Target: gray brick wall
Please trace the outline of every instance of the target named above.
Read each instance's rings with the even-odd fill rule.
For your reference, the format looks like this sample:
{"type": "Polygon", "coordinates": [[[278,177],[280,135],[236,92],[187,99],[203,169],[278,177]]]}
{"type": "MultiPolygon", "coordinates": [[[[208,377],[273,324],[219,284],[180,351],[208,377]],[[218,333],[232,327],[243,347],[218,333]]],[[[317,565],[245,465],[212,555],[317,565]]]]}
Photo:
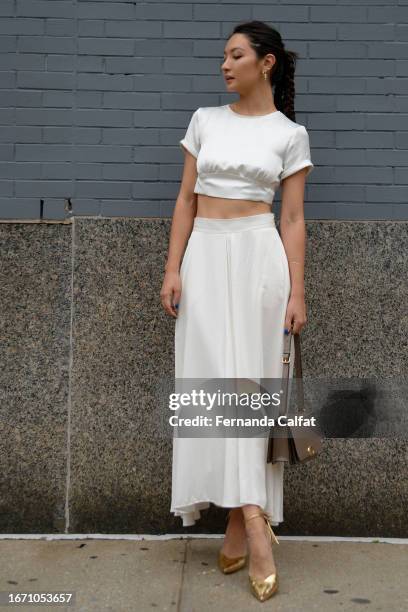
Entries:
{"type": "Polygon", "coordinates": [[[237,22],[259,18],[277,26],[288,46],[300,52],[296,81],[297,122],[305,124],[309,132],[315,169],[307,181],[305,218],[356,219],[408,219],[408,0],[286,0],[249,3],[245,0],[158,1],[0,0],[0,218],[64,218],[69,197],[74,215],[170,216],[177,197],[184,155],[178,144],[193,110],[200,106],[225,104],[237,98],[227,93],[219,70],[226,38],[237,22]]]}

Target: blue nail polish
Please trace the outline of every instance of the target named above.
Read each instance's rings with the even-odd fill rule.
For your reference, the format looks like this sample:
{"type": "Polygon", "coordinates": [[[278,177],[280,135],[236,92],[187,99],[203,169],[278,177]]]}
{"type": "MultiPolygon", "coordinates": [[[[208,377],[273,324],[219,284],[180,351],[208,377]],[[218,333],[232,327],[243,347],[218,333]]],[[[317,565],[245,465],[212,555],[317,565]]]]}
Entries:
{"type": "Polygon", "coordinates": [[[179,306],[179,304],[175,304],[175,308],[178,308],[179,306]]]}
{"type": "Polygon", "coordinates": [[[287,328],[285,328],[284,331],[284,332],[287,336],[289,332],[287,328]]]}

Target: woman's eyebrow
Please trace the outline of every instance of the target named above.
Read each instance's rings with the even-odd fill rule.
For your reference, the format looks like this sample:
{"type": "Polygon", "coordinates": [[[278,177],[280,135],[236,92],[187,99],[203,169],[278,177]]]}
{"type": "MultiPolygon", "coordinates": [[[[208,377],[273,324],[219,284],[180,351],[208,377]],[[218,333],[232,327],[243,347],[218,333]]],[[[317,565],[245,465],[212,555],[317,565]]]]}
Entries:
{"type": "MultiPolygon", "coordinates": [[[[243,48],[239,47],[234,47],[232,50],[231,48],[231,52],[237,49],[245,50],[243,48]]],[[[224,50],[224,54],[225,56],[225,52],[224,50]]]]}

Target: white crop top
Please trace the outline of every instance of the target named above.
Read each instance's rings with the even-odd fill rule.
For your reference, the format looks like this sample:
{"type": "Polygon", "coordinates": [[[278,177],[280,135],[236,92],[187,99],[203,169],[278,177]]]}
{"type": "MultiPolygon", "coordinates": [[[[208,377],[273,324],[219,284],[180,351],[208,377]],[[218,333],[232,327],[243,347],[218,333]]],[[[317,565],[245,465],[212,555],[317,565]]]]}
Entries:
{"type": "Polygon", "coordinates": [[[234,112],[228,104],[223,106],[213,107],[200,107],[193,113],[184,138],[178,142],[184,147],[197,159],[197,179],[193,193],[217,197],[260,201],[272,204],[275,193],[283,179],[303,168],[307,167],[307,176],[314,168],[310,154],[309,136],[304,126],[292,121],[280,111],[258,116],[248,116],[234,112]]]}

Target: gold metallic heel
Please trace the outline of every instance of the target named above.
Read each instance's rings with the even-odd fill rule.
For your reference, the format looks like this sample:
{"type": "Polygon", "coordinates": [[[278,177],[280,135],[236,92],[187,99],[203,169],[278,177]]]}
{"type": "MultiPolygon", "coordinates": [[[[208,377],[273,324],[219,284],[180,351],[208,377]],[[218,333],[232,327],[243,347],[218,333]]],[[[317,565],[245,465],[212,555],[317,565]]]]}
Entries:
{"type": "Polygon", "coordinates": [[[268,530],[269,531],[272,542],[273,543],[275,543],[279,545],[279,541],[274,532],[271,525],[267,515],[268,514],[264,513],[264,516],[268,530]]]}
{"type": "Polygon", "coordinates": [[[277,592],[278,588],[278,578],[277,573],[272,573],[267,577],[263,580],[258,580],[254,579],[249,576],[250,586],[252,594],[261,602],[265,601],[271,597],[277,592]]]}
{"type": "MultiPolygon", "coordinates": [[[[263,602],[273,596],[278,589],[278,576],[276,571],[265,578],[266,579],[255,579],[253,576],[249,575],[249,580],[251,592],[258,600],[263,602]]],[[[254,518],[261,517],[265,520],[272,543],[280,544],[274,533],[266,512],[261,513],[256,513],[245,519],[246,522],[254,518]]]]}
{"type": "MultiPolygon", "coordinates": [[[[235,572],[241,569],[245,566],[247,559],[247,555],[232,558],[228,557],[220,551],[218,557],[218,565],[221,571],[225,574],[230,574],[235,572]]],[[[227,524],[231,514],[231,509],[227,516],[227,524]]]]}
{"type": "Polygon", "coordinates": [[[247,557],[245,556],[233,558],[229,558],[220,551],[218,558],[218,564],[221,571],[225,574],[230,574],[235,572],[241,569],[245,566],[247,557]]]}

